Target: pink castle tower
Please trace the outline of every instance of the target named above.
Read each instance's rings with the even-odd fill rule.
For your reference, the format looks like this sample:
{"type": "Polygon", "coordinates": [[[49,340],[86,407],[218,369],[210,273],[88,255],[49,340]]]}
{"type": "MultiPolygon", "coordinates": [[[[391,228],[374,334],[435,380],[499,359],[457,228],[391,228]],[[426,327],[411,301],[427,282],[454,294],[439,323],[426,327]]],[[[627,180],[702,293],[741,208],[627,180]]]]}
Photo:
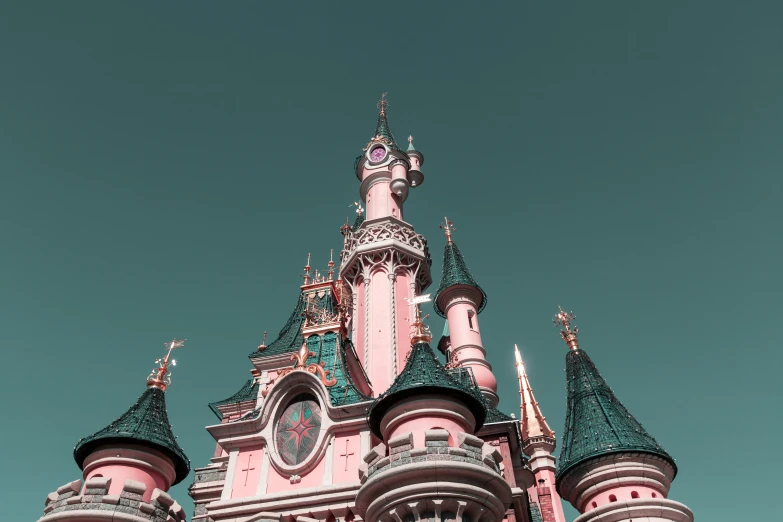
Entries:
{"type": "Polygon", "coordinates": [[[67,520],[74,522],[123,520],[127,522],[184,522],[185,514],[181,506],[166,493],[171,486],[184,480],[190,472],[190,462],[177,443],[168,420],[165,401],[165,392],[170,382],[169,364],[176,364],[170,357],[172,350],[183,346],[185,342],[174,340],[166,345],[168,350],[165,357],[156,361],[159,365],[148,378],[146,390],[129,410],[105,428],[88,437],[81,439],[74,449],[74,458],[83,472],[84,482],[77,480],[61,487],[47,497],[44,514],[39,522],[67,520]]]}
{"type": "Polygon", "coordinates": [[[640,521],[661,522],[668,521],[693,522],[693,514],[684,504],[667,499],[671,483],[678,471],[674,460],[626,409],[615,396],[585,352],[578,347],[577,328],[570,328],[575,315],[560,310],[555,319],[555,325],[562,325],[561,335],[569,347],[566,362],[568,405],[564,437],[556,475],[557,491],[582,514],[575,522],[622,521],[640,521]]]}
{"type": "Polygon", "coordinates": [[[461,382],[459,373],[449,373],[436,358],[430,347],[431,338],[416,308],[417,316],[411,342],[413,347],[404,369],[386,392],[373,403],[369,415],[370,430],[384,441],[364,456],[360,474],[362,486],[357,494],[356,507],[365,520],[389,522],[404,520],[468,520],[489,522],[503,519],[511,499],[511,488],[503,478],[503,458],[498,450],[474,435],[486,419],[485,401],[473,383],[461,382]]]}
{"type": "Polygon", "coordinates": [[[521,403],[520,407],[522,416],[520,424],[523,451],[530,459],[528,463],[536,479],[536,486],[530,488],[529,493],[535,500],[541,512],[543,522],[565,522],[565,518],[560,497],[553,488],[555,484],[555,458],[552,454],[556,446],[555,433],[548,425],[533,394],[521,355],[516,344],[514,348],[519,385],[521,403]]]}
{"type": "Polygon", "coordinates": [[[470,369],[480,389],[491,407],[498,406],[497,384],[491,365],[487,362],[479,328],[478,315],[486,305],[486,294],[476,282],[470,273],[459,249],[452,239],[453,224],[446,218],[441,226],[444,230],[447,242],[444,252],[443,272],[441,282],[434,299],[435,311],[442,317],[446,318],[449,326],[450,339],[449,364],[470,369]]]}

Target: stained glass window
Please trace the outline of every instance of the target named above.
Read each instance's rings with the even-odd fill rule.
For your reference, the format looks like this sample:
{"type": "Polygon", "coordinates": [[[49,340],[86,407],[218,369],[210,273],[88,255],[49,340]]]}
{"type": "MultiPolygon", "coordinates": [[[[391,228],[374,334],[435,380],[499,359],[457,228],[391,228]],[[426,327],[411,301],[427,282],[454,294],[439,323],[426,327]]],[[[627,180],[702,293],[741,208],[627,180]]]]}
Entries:
{"type": "Polygon", "coordinates": [[[278,453],[286,464],[295,465],[303,462],[315,447],[321,424],[321,411],[318,402],[310,394],[300,394],[293,399],[285,409],[279,419],[276,431],[276,441],[278,453]]]}

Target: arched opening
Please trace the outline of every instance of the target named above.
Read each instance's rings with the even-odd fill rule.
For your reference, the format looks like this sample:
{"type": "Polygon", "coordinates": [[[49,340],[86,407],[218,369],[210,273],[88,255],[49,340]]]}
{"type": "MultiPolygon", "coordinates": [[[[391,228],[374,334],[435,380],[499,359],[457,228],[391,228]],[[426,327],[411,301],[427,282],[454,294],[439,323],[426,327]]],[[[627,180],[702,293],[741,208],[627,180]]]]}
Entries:
{"type": "Polygon", "coordinates": [[[652,494],[652,498],[657,498],[657,495],[654,491],[652,494]]]}
{"type": "Polygon", "coordinates": [[[635,491],[632,491],[631,493],[631,497],[632,499],[636,499],[639,498],[639,493],[635,491]]]}
{"type": "Polygon", "coordinates": [[[609,501],[611,502],[615,502],[617,501],[617,497],[614,495],[610,495],[609,497],[609,501]]]}
{"type": "Polygon", "coordinates": [[[471,330],[475,330],[474,324],[474,320],[475,312],[472,310],[468,310],[467,314],[468,318],[469,327],[471,330]]]}
{"type": "Polygon", "coordinates": [[[594,500],[591,504],[592,506],[592,508],[597,508],[597,504],[594,500]]]}

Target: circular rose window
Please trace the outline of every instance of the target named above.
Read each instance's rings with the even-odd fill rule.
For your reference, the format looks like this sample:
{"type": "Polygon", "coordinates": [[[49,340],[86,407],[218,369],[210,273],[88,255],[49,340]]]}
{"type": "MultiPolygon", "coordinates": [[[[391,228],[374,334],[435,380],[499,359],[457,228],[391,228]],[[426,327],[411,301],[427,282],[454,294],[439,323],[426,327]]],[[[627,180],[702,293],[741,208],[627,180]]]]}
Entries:
{"type": "Polygon", "coordinates": [[[370,160],[375,163],[382,161],[386,155],[386,151],[385,147],[379,145],[373,148],[370,153],[370,160]]]}
{"type": "Polygon", "coordinates": [[[284,410],[278,421],[276,432],[276,441],[278,453],[287,465],[297,465],[304,461],[315,447],[321,424],[321,411],[318,403],[310,394],[301,394],[294,398],[284,410]]]}

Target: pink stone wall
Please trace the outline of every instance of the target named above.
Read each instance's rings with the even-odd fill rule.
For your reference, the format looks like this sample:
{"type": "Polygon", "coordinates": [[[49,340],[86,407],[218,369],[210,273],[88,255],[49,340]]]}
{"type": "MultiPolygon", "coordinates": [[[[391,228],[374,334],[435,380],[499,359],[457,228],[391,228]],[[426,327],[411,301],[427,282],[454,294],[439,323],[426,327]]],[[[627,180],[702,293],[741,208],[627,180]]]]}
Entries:
{"type": "Polygon", "coordinates": [[[84,478],[87,480],[96,477],[112,478],[108,493],[110,495],[119,495],[122,491],[124,484],[126,480],[132,480],[144,483],[146,486],[146,490],[142,497],[145,502],[149,502],[153,491],[156,488],[167,491],[169,486],[161,474],[145,468],[144,469],[128,465],[109,464],[102,466],[97,466],[84,478]]]}
{"type": "Polygon", "coordinates": [[[387,441],[397,436],[408,433],[413,434],[415,448],[421,448],[425,447],[425,431],[435,429],[443,429],[449,432],[449,445],[456,447],[456,443],[459,433],[469,431],[468,426],[457,422],[453,418],[435,417],[429,412],[422,412],[421,414],[407,419],[392,427],[390,432],[386,437],[387,441]]]}
{"type": "Polygon", "coordinates": [[[357,299],[356,317],[353,319],[356,324],[356,334],[353,340],[354,347],[356,351],[359,360],[364,365],[364,340],[365,318],[367,311],[365,300],[365,284],[364,280],[360,278],[362,280],[356,285],[357,299]]]}
{"type": "Polygon", "coordinates": [[[450,338],[452,347],[456,350],[458,361],[464,361],[461,365],[471,368],[478,385],[493,392],[497,392],[497,381],[487,364],[484,352],[480,349],[472,346],[483,347],[478,322],[478,315],[474,306],[466,301],[461,301],[450,306],[447,311],[447,318],[449,322],[450,338]],[[469,320],[469,313],[474,314],[469,320]]]}
{"type": "Polygon", "coordinates": [[[321,458],[318,464],[312,470],[305,474],[300,474],[301,478],[301,482],[292,484],[288,476],[282,476],[274,467],[270,465],[269,470],[267,493],[275,493],[285,491],[321,486],[323,482],[325,466],[325,458],[321,458]]]}
{"type": "Polygon", "coordinates": [[[385,271],[379,270],[371,274],[371,281],[370,290],[372,294],[370,336],[370,347],[371,351],[370,366],[367,370],[376,395],[380,394],[390,386],[393,378],[391,365],[392,361],[390,351],[391,330],[390,311],[390,282],[385,271]]]}
{"type": "Polygon", "coordinates": [[[615,501],[624,501],[631,500],[635,498],[665,498],[661,491],[645,486],[618,486],[589,497],[588,498],[584,508],[585,512],[615,501]],[[634,493],[639,496],[634,498],[634,493]],[[611,500],[613,495],[616,500],[611,500]]]}
{"type": "Polygon", "coordinates": [[[410,290],[411,276],[406,272],[396,274],[396,292],[395,296],[396,308],[397,366],[397,375],[403,370],[406,358],[411,349],[410,337],[411,313],[411,307],[406,300],[411,297],[410,290]]]}
{"type": "Polygon", "coordinates": [[[330,450],[334,452],[333,457],[333,484],[355,482],[359,479],[358,474],[358,468],[361,460],[360,441],[359,433],[336,435],[330,450]]]}
{"type": "Polygon", "coordinates": [[[264,457],[264,451],[262,447],[257,447],[244,449],[239,452],[236,465],[232,487],[231,499],[255,496],[260,476],[261,465],[264,457]]]}
{"type": "Polygon", "coordinates": [[[392,192],[390,188],[390,180],[386,179],[375,182],[370,188],[366,197],[366,217],[368,220],[392,216],[401,219],[402,212],[399,200],[392,192]]]}

